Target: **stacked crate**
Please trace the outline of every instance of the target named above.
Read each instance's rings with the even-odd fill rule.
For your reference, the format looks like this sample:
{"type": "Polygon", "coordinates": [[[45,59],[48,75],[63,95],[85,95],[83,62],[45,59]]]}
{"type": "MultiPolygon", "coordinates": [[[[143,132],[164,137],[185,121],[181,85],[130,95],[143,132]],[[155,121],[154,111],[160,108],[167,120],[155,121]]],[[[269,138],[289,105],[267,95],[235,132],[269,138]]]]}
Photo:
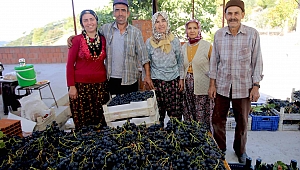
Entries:
{"type": "MultiPolygon", "coordinates": [[[[274,109],[274,112],[280,115],[279,126],[278,130],[283,131],[296,131],[300,130],[300,113],[296,113],[292,112],[290,113],[284,110],[286,110],[286,109],[282,107],[278,113],[278,111],[274,109]]],[[[300,102],[299,95],[299,91],[295,91],[295,88],[292,89],[291,97],[291,101],[294,102],[300,102]]]]}
{"type": "Polygon", "coordinates": [[[0,122],[0,131],[2,131],[5,135],[10,136],[18,136],[22,137],[22,133],[21,124],[20,120],[5,119],[1,119],[0,122]]]}
{"type": "MultiPolygon", "coordinates": [[[[231,131],[235,130],[236,124],[235,118],[233,117],[227,117],[226,127],[226,131],[231,131]]],[[[251,131],[251,128],[252,118],[250,115],[248,118],[247,130],[250,131],[251,131]]]]}

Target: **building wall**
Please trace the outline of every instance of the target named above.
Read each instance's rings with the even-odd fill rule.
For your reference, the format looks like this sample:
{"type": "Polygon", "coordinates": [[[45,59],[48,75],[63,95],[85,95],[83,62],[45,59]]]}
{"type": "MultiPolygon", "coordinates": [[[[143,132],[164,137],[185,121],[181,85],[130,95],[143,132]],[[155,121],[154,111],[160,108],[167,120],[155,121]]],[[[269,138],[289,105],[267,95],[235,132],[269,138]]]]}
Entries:
{"type": "Polygon", "coordinates": [[[67,46],[23,46],[21,47],[0,47],[0,62],[4,64],[18,64],[18,60],[21,58],[25,58],[26,62],[26,63],[31,64],[54,63],[66,63],[68,54],[68,50],[67,46]]]}

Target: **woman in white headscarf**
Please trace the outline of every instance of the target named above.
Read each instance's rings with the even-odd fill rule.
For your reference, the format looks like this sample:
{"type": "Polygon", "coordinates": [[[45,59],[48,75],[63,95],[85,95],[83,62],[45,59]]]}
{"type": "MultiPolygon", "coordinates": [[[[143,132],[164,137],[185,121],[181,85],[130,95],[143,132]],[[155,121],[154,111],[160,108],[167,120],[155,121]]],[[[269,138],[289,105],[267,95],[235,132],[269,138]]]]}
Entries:
{"type": "Polygon", "coordinates": [[[170,31],[170,26],[168,17],[165,12],[158,12],[153,15],[152,20],[152,35],[146,42],[146,44],[150,60],[151,76],[155,89],[158,105],[160,117],[159,119],[163,124],[165,117],[166,111],[169,117],[177,118],[180,120],[182,119],[183,105],[182,107],[183,99],[183,93],[184,85],[183,81],[184,75],[183,62],[183,58],[181,50],[181,45],[179,39],[175,37],[170,31]]]}

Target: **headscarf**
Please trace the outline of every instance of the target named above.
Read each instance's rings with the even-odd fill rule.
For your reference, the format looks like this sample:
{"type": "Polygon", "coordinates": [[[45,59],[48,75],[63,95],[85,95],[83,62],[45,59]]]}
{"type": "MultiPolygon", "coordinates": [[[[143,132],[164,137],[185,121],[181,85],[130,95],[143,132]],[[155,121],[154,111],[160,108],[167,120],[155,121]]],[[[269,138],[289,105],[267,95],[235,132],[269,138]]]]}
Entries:
{"type": "Polygon", "coordinates": [[[150,39],[150,44],[155,48],[161,48],[163,52],[168,53],[171,51],[171,44],[170,42],[174,39],[174,35],[170,32],[170,28],[169,19],[167,13],[162,11],[158,11],[160,12],[156,12],[152,17],[152,36],[150,39]],[[167,22],[167,26],[166,31],[165,33],[161,33],[157,31],[155,27],[156,21],[159,15],[161,15],[167,22]]]}
{"type": "Polygon", "coordinates": [[[94,16],[97,22],[98,25],[98,17],[96,13],[92,10],[83,10],[80,15],[80,23],[83,28],[82,18],[84,14],[90,14],[94,16]]]}
{"type": "Polygon", "coordinates": [[[186,36],[190,44],[192,44],[198,42],[202,39],[201,32],[201,26],[200,22],[196,19],[192,19],[190,20],[185,24],[186,32],[186,36]],[[193,23],[194,21],[198,26],[198,34],[196,38],[194,39],[189,38],[188,33],[188,25],[189,23],[193,23]]]}

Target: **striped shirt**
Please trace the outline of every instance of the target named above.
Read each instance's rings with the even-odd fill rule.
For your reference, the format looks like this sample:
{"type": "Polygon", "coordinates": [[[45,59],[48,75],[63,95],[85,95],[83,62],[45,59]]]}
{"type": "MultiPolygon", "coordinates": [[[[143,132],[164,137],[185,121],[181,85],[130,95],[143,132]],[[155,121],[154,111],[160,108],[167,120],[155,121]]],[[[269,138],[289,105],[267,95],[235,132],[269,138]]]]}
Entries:
{"type": "Polygon", "coordinates": [[[240,28],[236,36],[233,36],[229,30],[228,26],[220,29],[215,33],[213,47],[212,55],[210,61],[210,70],[209,77],[216,80],[217,93],[228,98],[230,93],[230,88],[232,87],[232,99],[245,98],[249,97],[249,89],[251,89],[254,82],[260,82],[263,77],[262,73],[263,69],[263,64],[260,43],[260,39],[258,31],[253,28],[246,26],[241,24],[240,28]]]}
{"type": "Polygon", "coordinates": [[[139,70],[138,72],[138,70],[139,64],[143,65],[148,62],[150,61],[148,57],[148,54],[143,39],[141,32],[139,29],[129,24],[128,25],[124,34],[124,51],[123,55],[124,59],[124,63],[122,68],[113,68],[111,67],[112,63],[113,47],[112,42],[115,29],[113,26],[115,22],[111,23],[105,24],[100,28],[100,33],[104,35],[106,39],[106,46],[107,58],[106,62],[107,72],[107,77],[110,78],[111,76],[112,69],[121,69],[122,71],[122,80],[121,85],[131,85],[135,83],[138,79],[139,70]]]}

